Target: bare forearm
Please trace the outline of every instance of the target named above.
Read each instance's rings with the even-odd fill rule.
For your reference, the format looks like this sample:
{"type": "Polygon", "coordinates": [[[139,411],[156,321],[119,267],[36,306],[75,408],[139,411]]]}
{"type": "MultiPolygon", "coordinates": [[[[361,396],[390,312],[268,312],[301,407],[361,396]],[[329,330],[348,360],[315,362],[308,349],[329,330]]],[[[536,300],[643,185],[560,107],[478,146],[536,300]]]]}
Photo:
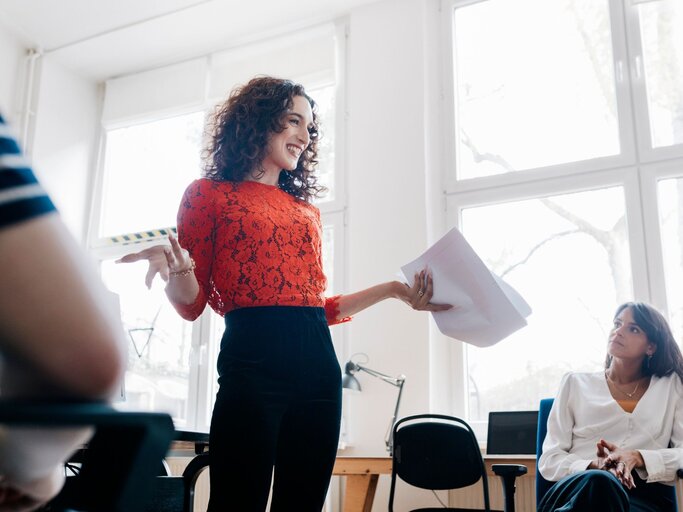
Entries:
{"type": "Polygon", "coordinates": [[[389,298],[399,299],[415,310],[424,311],[446,311],[454,306],[447,304],[435,304],[431,302],[433,291],[433,283],[431,275],[423,271],[415,275],[413,286],[396,281],[391,281],[376,285],[361,291],[341,296],[338,301],[339,313],[340,318],[348,317],[389,298]]]}
{"type": "Polygon", "coordinates": [[[338,303],[339,307],[339,317],[345,317],[352,316],[380,302],[389,298],[397,298],[399,287],[406,287],[398,281],[392,281],[379,284],[357,292],[341,296],[338,303]]]}
{"type": "Polygon", "coordinates": [[[194,303],[199,293],[199,285],[195,276],[192,272],[191,274],[183,276],[170,276],[165,289],[168,299],[178,304],[188,305],[194,303]]]}

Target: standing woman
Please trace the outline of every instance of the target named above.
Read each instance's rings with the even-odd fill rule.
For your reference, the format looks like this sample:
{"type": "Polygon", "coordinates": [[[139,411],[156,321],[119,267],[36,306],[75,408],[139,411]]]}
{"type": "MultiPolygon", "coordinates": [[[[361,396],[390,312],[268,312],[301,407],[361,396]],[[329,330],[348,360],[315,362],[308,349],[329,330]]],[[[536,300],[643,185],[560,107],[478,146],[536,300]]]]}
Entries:
{"type": "Polygon", "coordinates": [[[564,377],[548,419],[548,430],[539,462],[539,471],[546,480],[557,481],[540,502],[538,508],[539,512],[563,511],[668,512],[675,510],[673,486],[677,470],[683,466],[683,356],[664,317],[650,305],[632,302],[623,304],[617,309],[608,342],[605,371],[593,373],[571,373],[564,377]]]}
{"type": "Polygon", "coordinates": [[[319,512],[324,503],[337,451],[341,409],[341,373],[327,326],[349,320],[350,316],[387,298],[399,298],[416,310],[441,311],[452,306],[431,304],[433,281],[426,271],[416,275],[412,287],[393,280],[349,295],[325,297],[326,279],[322,269],[321,224],[319,211],[310,202],[321,190],[313,173],[317,161],[318,121],[314,102],[299,84],[270,77],[257,77],[234,91],[212,117],[212,133],[206,154],[205,177],[190,184],[183,197],[178,214],[178,239],[170,237],[170,246],[158,246],[124,257],[121,261],[149,260],[148,287],[157,272],[167,281],[166,294],[182,317],[194,321],[208,304],[225,319],[226,326],[218,359],[219,386],[210,431],[211,481],[209,512],[262,512],[266,506],[274,467],[272,511],[319,512]]]}

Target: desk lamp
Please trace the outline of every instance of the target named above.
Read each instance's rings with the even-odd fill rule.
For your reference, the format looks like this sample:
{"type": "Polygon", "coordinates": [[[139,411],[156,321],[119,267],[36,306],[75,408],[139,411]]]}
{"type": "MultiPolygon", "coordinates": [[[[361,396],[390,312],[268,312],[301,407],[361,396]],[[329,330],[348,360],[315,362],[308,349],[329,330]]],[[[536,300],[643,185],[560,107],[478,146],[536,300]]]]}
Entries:
{"type": "Polygon", "coordinates": [[[377,371],[358,364],[351,359],[345,365],[344,374],[342,378],[342,388],[358,392],[362,390],[361,384],[354,375],[359,372],[364,372],[392,385],[398,387],[398,393],[393,414],[389,428],[385,437],[385,444],[388,452],[393,455],[393,427],[396,422],[404,383],[406,378],[403,374],[395,378],[377,371]]]}

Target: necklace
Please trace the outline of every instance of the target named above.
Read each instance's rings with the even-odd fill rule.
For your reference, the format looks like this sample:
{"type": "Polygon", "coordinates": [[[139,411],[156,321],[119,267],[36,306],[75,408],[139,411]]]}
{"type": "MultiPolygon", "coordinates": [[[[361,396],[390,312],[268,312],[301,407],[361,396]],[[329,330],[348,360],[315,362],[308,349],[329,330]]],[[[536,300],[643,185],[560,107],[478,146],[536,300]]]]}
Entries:
{"type": "Polygon", "coordinates": [[[630,399],[636,394],[640,386],[640,384],[642,380],[642,378],[638,380],[636,386],[632,392],[630,393],[626,392],[619,388],[619,387],[610,377],[606,369],[605,374],[606,378],[608,382],[612,384],[615,389],[630,399]]]}

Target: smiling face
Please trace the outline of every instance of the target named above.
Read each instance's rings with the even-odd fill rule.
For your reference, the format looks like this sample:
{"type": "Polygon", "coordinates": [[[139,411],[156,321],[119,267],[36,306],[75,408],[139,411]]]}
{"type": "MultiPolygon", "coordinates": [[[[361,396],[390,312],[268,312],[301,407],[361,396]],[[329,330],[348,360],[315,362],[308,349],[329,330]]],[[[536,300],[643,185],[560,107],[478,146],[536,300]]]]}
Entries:
{"type": "Polygon", "coordinates": [[[632,307],[625,307],[617,316],[614,320],[614,325],[609,335],[608,354],[615,358],[626,359],[638,359],[642,360],[646,356],[654,354],[656,348],[655,344],[650,342],[642,328],[634,321],[632,307]]]}
{"type": "Polygon", "coordinates": [[[309,130],[314,129],[312,108],[309,102],[304,96],[294,96],[292,106],[285,114],[282,121],[284,129],[280,132],[271,134],[268,145],[268,152],[261,165],[266,174],[278,176],[281,170],[294,170],[297,166],[300,157],[311,141],[309,130]]]}

